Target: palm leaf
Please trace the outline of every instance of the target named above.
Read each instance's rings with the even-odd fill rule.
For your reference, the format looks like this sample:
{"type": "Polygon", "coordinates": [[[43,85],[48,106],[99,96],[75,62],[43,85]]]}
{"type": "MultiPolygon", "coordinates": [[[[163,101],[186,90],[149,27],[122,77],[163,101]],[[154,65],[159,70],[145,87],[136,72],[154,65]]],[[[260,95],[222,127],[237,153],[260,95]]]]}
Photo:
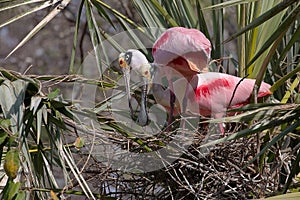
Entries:
{"type": "Polygon", "coordinates": [[[77,13],[75,29],[73,42],[73,46],[71,56],[70,62],[69,73],[71,74],[75,73],[75,66],[74,68],[75,62],[76,50],[77,46],[78,36],[80,21],[81,16],[83,9],[84,1],[82,1],[80,5],[77,13]]]}
{"type": "MultiPolygon", "coordinates": [[[[294,3],[298,1],[295,0],[287,0],[289,1],[282,2],[277,5],[271,9],[264,13],[262,15],[255,19],[249,24],[238,32],[231,36],[223,42],[228,42],[233,39],[254,28],[264,23],[268,20],[270,19],[284,10],[294,3]]],[[[233,0],[239,3],[238,4],[238,5],[243,2],[244,4],[243,0],[233,0]]],[[[229,3],[232,1],[229,1],[225,3],[227,3],[231,6],[233,4],[229,3]]],[[[217,5],[214,6],[222,6],[219,4],[217,5]]]]}
{"type": "MultiPolygon", "coordinates": [[[[58,5],[42,20],[31,30],[13,50],[5,57],[7,58],[11,55],[22,46],[29,40],[40,30],[46,25],[57,15],[62,11],[62,5],[67,6],[71,0],[62,0],[62,2],[58,5]]],[[[32,12],[36,12],[36,11],[41,9],[45,7],[41,6],[36,10],[32,11],[32,12]]],[[[50,4],[46,5],[44,6],[46,7],[52,4],[50,4]]],[[[31,12],[30,13],[27,14],[30,14],[31,12]]],[[[22,17],[24,17],[23,15],[22,17]]]]}
{"type": "MultiPolygon", "coordinates": [[[[1,1],[0,4],[8,4],[6,5],[2,5],[0,8],[0,12],[8,10],[15,8],[21,7],[22,6],[36,3],[43,2],[43,0],[32,0],[28,1],[24,1],[22,2],[14,1],[7,1],[5,2],[1,1]]],[[[48,1],[43,4],[48,4],[52,2],[48,1]]]]}
{"type": "MultiPolygon", "coordinates": [[[[46,8],[52,5],[50,1],[46,1],[48,2],[44,2],[44,3],[33,8],[28,10],[25,12],[13,17],[10,19],[0,24],[0,28],[10,24],[26,16],[38,11],[46,8]]],[[[23,5],[24,4],[17,4],[16,6],[10,7],[12,6],[4,7],[2,9],[2,11],[23,5]]],[[[30,1],[27,3],[31,3],[30,1]]]]}
{"type": "Polygon", "coordinates": [[[256,54],[249,62],[247,65],[248,66],[252,65],[256,59],[257,59],[261,56],[263,52],[267,50],[275,40],[279,40],[283,38],[284,34],[288,31],[288,29],[292,23],[296,20],[300,12],[300,5],[294,9],[289,15],[282,23],[278,28],[279,31],[273,32],[275,33],[271,35],[262,46],[256,54]]]}
{"type": "MultiPolygon", "coordinates": [[[[292,105],[288,106],[281,106],[270,111],[275,113],[266,115],[266,112],[259,114],[258,111],[254,111],[254,113],[246,114],[248,113],[238,115],[234,117],[227,117],[225,118],[206,121],[206,122],[211,123],[217,123],[229,121],[240,121],[242,122],[249,121],[250,118],[255,119],[254,117],[258,116],[257,120],[258,119],[262,119],[263,116],[267,116],[260,124],[256,124],[249,128],[230,135],[226,137],[209,142],[205,144],[201,145],[201,148],[211,146],[228,141],[234,140],[254,134],[283,124],[291,122],[300,116],[299,105],[292,105]],[[276,112],[281,117],[274,118],[271,116],[276,116],[276,112]],[[279,110],[279,108],[285,108],[284,110],[279,110]],[[293,112],[290,111],[291,107],[293,108],[293,112]],[[282,114],[286,113],[286,115],[282,114]],[[283,111],[283,113],[279,113],[282,112],[283,111]]],[[[299,120],[282,132],[280,136],[285,135],[299,126],[299,120]]],[[[263,152],[254,157],[258,158],[263,152]]],[[[274,141],[269,144],[273,145],[274,141]]],[[[276,138],[276,143],[278,140],[276,138]]],[[[264,151],[268,149],[267,147],[264,151]]],[[[282,137],[277,137],[280,138],[282,137]]]]}

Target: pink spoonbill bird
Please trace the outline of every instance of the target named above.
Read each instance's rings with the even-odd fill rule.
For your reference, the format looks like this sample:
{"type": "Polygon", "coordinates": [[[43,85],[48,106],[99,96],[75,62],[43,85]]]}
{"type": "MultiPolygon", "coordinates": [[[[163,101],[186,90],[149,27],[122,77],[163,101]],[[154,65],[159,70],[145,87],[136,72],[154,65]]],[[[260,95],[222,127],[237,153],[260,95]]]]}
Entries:
{"type": "MultiPolygon", "coordinates": [[[[153,78],[157,71],[161,74],[163,73],[168,80],[169,90],[164,92],[171,97],[161,98],[164,102],[169,101],[169,117],[168,122],[170,125],[174,110],[175,97],[172,91],[174,90],[172,80],[173,77],[184,77],[189,81],[195,75],[201,72],[207,72],[208,70],[207,66],[210,59],[211,45],[210,41],[205,36],[203,33],[196,29],[191,29],[180,27],[172,27],[174,28],[167,29],[156,41],[153,46],[152,53],[154,61],[151,65],[144,55],[140,51],[131,49],[124,53],[121,53],[119,57],[119,66],[123,69],[126,85],[127,94],[128,98],[131,115],[132,115],[132,107],[130,101],[131,96],[129,84],[130,78],[130,68],[142,75],[144,81],[150,83],[151,88],[153,78]],[[161,70],[156,69],[161,67],[161,70]]],[[[147,125],[146,115],[144,118],[138,118],[141,125],[147,125]]],[[[142,89],[145,91],[150,90],[146,86],[142,89]]],[[[146,98],[146,94],[142,94],[142,99],[146,98]]],[[[154,89],[158,90],[159,88],[154,89]]]]}
{"type": "MultiPolygon", "coordinates": [[[[227,114],[228,109],[231,109],[240,107],[250,103],[250,100],[255,83],[254,79],[241,78],[227,74],[214,72],[206,72],[208,73],[199,74],[195,75],[190,82],[191,87],[187,88],[188,91],[186,92],[188,104],[183,110],[188,111],[195,114],[199,114],[203,116],[211,116],[214,118],[222,118],[227,114]]],[[[257,98],[260,99],[273,93],[269,90],[271,86],[263,81],[258,91],[257,98]]],[[[224,134],[222,123],[219,123],[220,132],[224,134]]],[[[234,113],[228,113],[229,115],[234,113]]]]}

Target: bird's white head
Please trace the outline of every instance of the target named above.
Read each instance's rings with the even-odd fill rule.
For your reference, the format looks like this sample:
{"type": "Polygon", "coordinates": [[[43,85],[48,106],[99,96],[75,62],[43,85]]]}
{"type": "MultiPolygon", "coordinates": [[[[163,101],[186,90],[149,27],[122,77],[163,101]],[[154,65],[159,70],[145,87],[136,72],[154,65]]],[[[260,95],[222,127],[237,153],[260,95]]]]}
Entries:
{"type": "Polygon", "coordinates": [[[125,52],[126,53],[121,53],[119,56],[119,64],[123,71],[123,73],[126,69],[127,71],[132,69],[133,70],[140,74],[143,77],[147,78],[148,82],[149,81],[151,80],[151,76],[150,71],[151,65],[148,61],[146,57],[141,51],[133,49],[130,49],[125,52]]]}
{"type": "Polygon", "coordinates": [[[152,83],[151,65],[144,54],[138,50],[132,49],[128,49],[125,53],[121,53],[119,56],[119,64],[122,69],[124,76],[126,89],[131,115],[133,118],[133,112],[132,107],[130,101],[131,97],[130,86],[130,70],[133,70],[137,72],[142,78],[144,83],[142,91],[141,106],[141,111],[139,114],[138,120],[141,125],[146,125],[148,121],[148,118],[146,110],[146,99],[147,93],[151,87],[152,83]]]}

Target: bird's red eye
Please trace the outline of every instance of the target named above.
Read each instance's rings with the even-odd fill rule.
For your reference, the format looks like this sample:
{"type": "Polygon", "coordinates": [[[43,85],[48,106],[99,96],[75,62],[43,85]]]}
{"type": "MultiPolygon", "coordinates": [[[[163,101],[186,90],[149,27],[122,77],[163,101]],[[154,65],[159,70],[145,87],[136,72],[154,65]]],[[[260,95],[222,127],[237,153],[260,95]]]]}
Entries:
{"type": "Polygon", "coordinates": [[[119,63],[121,65],[123,65],[124,62],[122,61],[124,60],[120,60],[119,63]]]}

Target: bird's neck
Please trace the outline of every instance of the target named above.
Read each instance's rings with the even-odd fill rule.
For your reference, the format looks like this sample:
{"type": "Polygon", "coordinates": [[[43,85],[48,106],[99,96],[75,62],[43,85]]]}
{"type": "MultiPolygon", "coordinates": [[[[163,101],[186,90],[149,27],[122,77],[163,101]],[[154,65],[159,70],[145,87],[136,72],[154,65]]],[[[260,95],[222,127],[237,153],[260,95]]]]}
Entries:
{"type": "Polygon", "coordinates": [[[150,63],[149,71],[151,80],[153,80],[154,77],[158,70],[158,69],[155,65],[151,64],[150,63]]]}

